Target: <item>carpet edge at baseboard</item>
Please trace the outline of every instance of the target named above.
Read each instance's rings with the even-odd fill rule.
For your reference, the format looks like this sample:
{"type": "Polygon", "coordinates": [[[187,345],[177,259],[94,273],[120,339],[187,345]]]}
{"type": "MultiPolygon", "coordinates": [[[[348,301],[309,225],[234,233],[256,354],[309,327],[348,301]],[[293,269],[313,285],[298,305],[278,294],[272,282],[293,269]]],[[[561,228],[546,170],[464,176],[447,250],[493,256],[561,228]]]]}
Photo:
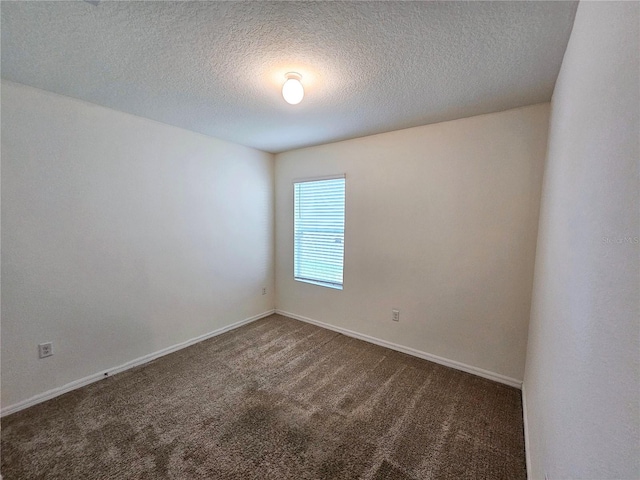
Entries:
{"type": "Polygon", "coordinates": [[[522,381],[500,374],[432,354],[367,335],[323,322],[282,310],[276,308],[275,313],[298,320],[341,333],[345,335],[410,355],[475,375],[513,387],[518,389],[522,389],[522,381]]]}
{"type": "Polygon", "coordinates": [[[523,421],[524,438],[525,454],[525,458],[527,478],[532,480],[531,468],[531,464],[530,445],[529,436],[528,417],[526,395],[526,387],[523,381],[521,392],[522,403],[523,421]]]}
{"type": "Polygon", "coordinates": [[[26,399],[19,402],[0,409],[0,418],[35,405],[116,374],[147,363],[161,357],[208,339],[222,334],[275,313],[275,308],[261,313],[233,323],[207,333],[151,353],[125,363],[76,380],[59,387],[54,388],[26,399]]]}

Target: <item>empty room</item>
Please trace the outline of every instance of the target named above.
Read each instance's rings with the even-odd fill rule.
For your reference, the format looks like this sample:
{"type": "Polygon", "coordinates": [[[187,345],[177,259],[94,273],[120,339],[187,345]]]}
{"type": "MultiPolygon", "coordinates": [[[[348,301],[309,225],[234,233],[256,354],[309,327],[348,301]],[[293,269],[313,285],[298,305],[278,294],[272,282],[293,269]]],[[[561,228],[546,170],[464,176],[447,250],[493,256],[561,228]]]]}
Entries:
{"type": "Polygon", "coordinates": [[[166,479],[275,480],[640,479],[640,2],[580,1],[1,1],[1,162],[0,479],[166,479]]]}

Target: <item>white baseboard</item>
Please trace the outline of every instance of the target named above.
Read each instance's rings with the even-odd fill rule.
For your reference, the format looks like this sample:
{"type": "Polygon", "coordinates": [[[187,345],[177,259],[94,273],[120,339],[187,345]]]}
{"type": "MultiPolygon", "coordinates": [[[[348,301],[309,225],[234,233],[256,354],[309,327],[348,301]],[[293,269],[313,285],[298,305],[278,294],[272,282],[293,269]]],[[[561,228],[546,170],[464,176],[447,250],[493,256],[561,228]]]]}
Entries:
{"type": "Polygon", "coordinates": [[[427,353],[419,350],[404,346],[346,329],[282,310],[276,309],[276,313],[285,316],[341,333],[348,336],[404,353],[436,363],[482,377],[520,389],[522,386],[522,381],[466,364],[427,353]]]}
{"type": "Polygon", "coordinates": [[[158,358],[190,346],[202,341],[222,334],[275,313],[275,310],[270,310],[265,312],[231,324],[213,331],[188,340],[160,350],[128,362],[71,382],[63,386],[55,388],[29,398],[25,400],[1,409],[0,416],[5,416],[16,412],[61,395],[68,392],[132,368],[149,362],[158,358]]]}
{"type": "Polygon", "coordinates": [[[531,468],[530,445],[529,438],[528,417],[526,397],[526,387],[523,381],[522,388],[522,403],[523,417],[524,433],[525,453],[526,471],[528,479],[532,479],[531,468]]]}

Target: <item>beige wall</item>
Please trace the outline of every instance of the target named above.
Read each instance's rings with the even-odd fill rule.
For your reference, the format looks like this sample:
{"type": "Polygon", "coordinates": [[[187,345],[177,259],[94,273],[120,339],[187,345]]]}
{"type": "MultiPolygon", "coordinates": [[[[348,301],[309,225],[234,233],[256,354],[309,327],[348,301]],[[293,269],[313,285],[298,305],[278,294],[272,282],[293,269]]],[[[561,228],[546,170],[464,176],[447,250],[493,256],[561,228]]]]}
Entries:
{"type": "Polygon", "coordinates": [[[639,44],[640,5],[636,2],[581,2],[553,96],[548,156],[543,191],[525,381],[531,479],[570,479],[636,479],[640,477],[640,257],[639,196],[640,120],[639,44]]]}
{"type": "Polygon", "coordinates": [[[46,391],[274,308],[273,256],[273,159],[272,155],[25,86],[2,81],[2,407],[6,407],[46,391]],[[37,343],[53,341],[55,356],[38,360],[37,343]],[[262,286],[268,287],[268,295],[261,295],[262,286]]]}
{"type": "Polygon", "coordinates": [[[538,218],[539,197],[548,125],[548,103],[525,108],[388,133],[284,153],[276,155],[276,272],[278,309],[519,380],[523,375],[538,218]],[[293,281],[293,179],[347,173],[344,291],[293,281]],[[400,323],[391,322],[391,308],[400,308],[400,323]]]}

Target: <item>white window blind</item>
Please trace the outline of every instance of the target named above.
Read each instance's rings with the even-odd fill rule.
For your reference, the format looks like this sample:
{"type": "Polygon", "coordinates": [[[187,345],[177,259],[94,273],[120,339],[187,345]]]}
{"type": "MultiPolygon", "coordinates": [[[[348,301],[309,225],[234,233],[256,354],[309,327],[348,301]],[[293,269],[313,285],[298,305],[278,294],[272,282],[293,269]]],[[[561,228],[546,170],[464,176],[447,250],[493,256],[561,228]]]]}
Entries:
{"type": "Polygon", "coordinates": [[[294,182],[294,277],[297,280],[342,290],[343,282],[345,197],[345,177],[322,180],[294,182]]]}

